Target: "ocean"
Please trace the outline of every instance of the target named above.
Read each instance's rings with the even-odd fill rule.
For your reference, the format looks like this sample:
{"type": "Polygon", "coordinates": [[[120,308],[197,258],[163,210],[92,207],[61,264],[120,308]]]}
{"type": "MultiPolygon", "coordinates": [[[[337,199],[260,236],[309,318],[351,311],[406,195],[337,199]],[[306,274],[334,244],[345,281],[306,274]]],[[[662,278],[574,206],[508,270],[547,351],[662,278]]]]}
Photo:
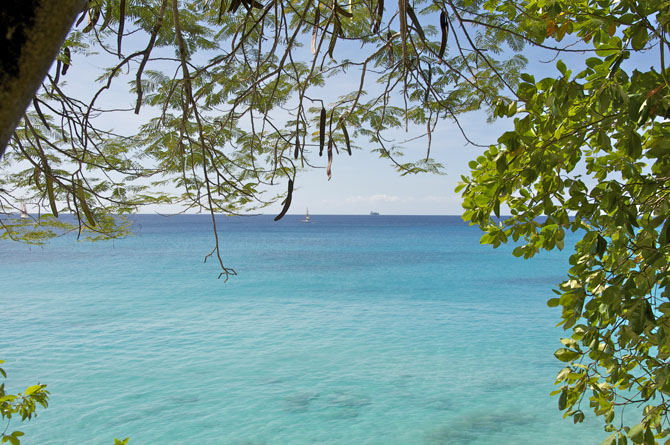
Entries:
{"type": "Polygon", "coordinates": [[[38,248],[0,240],[0,265],[2,277],[0,357],[8,374],[7,389],[16,393],[37,382],[49,384],[50,406],[29,423],[13,419],[8,430],[23,430],[22,444],[110,444],[129,435],[131,444],[584,444],[599,443],[606,437],[601,420],[588,413],[586,423],[575,425],[557,409],[557,397],[548,396],[561,365],[552,353],[561,346],[560,309],[545,306],[553,288],[566,277],[570,249],[542,253],[531,261],[512,257],[512,245],[496,249],[478,244],[481,232],[455,216],[358,216],[312,215],[312,223],[302,223],[303,216],[289,215],[277,223],[269,216],[218,218],[224,263],[239,273],[224,284],[215,260],[202,261],[215,245],[209,215],[169,216],[135,215],[134,237],[90,244],[66,235],[38,248]]]}

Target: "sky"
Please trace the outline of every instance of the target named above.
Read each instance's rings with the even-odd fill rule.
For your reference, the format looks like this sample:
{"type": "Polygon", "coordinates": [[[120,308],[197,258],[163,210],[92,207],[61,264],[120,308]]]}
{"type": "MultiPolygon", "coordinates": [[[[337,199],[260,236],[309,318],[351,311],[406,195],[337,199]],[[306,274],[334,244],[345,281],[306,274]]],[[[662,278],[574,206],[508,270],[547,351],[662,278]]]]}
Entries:
{"type": "MultiPolygon", "coordinates": [[[[383,214],[444,215],[457,215],[462,212],[459,195],[454,191],[462,175],[468,175],[468,162],[481,154],[484,149],[467,144],[456,125],[449,121],[441,121],[433,135],[431,156],[445,166],[443,175],[427,174],[400,176],[389,161],[367,152],[365,141],[357,141],[362,149],[354,151],[351,157],[343,153],[334,158],[332,179],[328,181],[325,170],[326,157],[316,159],[316,163],[323,168],[303,170],[297,177],[290,214],[304,214],[308,207],[311,215],[326,214],[367,214],[372,211],[383,214]]],[[[469,138],[482,145],[493,144],[500,135],[512,127],[512,120],[501,120],[488,124],[484,111],[477,111],[461,117],[460,121],[469,138]]],[[[80,88],[94,88],[91,79],[97,78],[102,62],[98,59],[73,54],[73,67],[68,71],[67,82],[80,88]]],[[[131,131],[153,113],[145,105],[139,118],[133,112],[117,113],[110,125],[121,131],[131,131]]],[[[539,63],[543,59],[547,59],[546,54],[530,50],[524,52],[529,60],[528,70],[537,76],[556,74],[555,63],[539,63]]],[[[135,98],[123,82],[117,82],[111,91],[105,92],[105,100],[121,107],[133,107],[135,98]]],[[[427,141],[423,139],[406,144],[408,159],[418,159],[425,154],[427,141]]],[[[357,84],[359,80],[358,73],[352,71],[336,80],[340,85],[357,84]]],[[[346,51],[356,51],[355,45],[337,44],[336,57],[347,57],[346,51]]],[[[580,54],[569,56],[568,67],[581,65],[587,56],[580,54]]],[[[177,212],[177,207],[145,207],[142,212],[177,212]]],[[[263,210],[264,213],[280,213],[281,204],[277,203],[263,210]]],[[[286,184],[279,184],[276,192],[284,192],[286,184]]],[[[123,45],[133,44],[127,39],[123,45]]],[[[401,138],[412,138],[410,133],[401,138]]]]}
{"type": "MultiPolygon", "coordinates": [[[[484,149],[467,144],[456,124],[446,120],[439,123],[432,138],[431,157],[445,166],[443,174],[421,174],[401,176],[393,167],[392,163],[369,152],[365,140],[352,141],[361,147],[350,157],[343,152],[334,156],[332,180],[328,180],[325,169],[327,158],[311,157],[310,162],[322,168],[302,170],[297,177],[289,214],[304,214],[308,208],[311,214],[367,214],[372,211],[382,214],[457,215],[462,212],[459,195],[454,191],[461,177],[468,172],[468,162],[482,153],[484,149]]],[[[101,67],[116,64],[116,59],[105,56],[87,58],[74,52],[71,68],[62,80],[84,97],[90,97],[99,86],[90,81],[99,76],[101,67]]],[[[495,143],[498,136],[511,127],[511,121],[487,124],[486,114],[481,110],[459,118],[468,137],[476,143],[484,145],[495,143]]],[[[115,113],[108,126],[123,133],[132,133],[136,127],[155,113],[145,104],[139,117],[132,112],[115,113]]],[[[125,82],[115,81],[111,89],[103,93],[102,101],[109,107],[133,107],[136,96],[129,93],[125,82]]],[[[328,81],[334,100],[342,87],[348,91],[359,83],[358,71],[350,70],[346,75],[328,81]]],[[[424,138],[404,145],[408,160],[416,160],[425,156],[428,141],[424,138]]],[[[343,42],[336,47],[335,57],[340,59],[353,56],[347,52],[357,50],[357,46],[343,42]]],[[[170,213],[181,210],[170,206],[146,206],[141,213],[170,213]]],[[[282,203],[276,203],[262,210],[263,213],[277,214],[281,211],[282,203]]],[[[401,140],[414,137],[400,130],[394,136],[401,140]]],[[[134,42],[127,38],[124,42],[124,51],[129,51],[134,42]]],[[[279,183],[274,193],[284,192],[287,184],[279,183]]]]}
{"type": "MultiPolygon", "coordinates": [[[[445,166],[443,175],[425,174],[400,176],[389,162],[362,150],[355,151],[351,157],[345,154],[335,155],[332,178],[329,182],[324,169],[309,171],[298,177],[293,197],[291,213],[303,213],[307,207],[313,214],[365,214],[374,211],[384,214],[449,215],[457,215],[462,212],[459,195],[453,191],[463,175],[469,171],[467,163],[482,153],[483,149],[465,145],[465,141],[455,124],[445,121],[439,124],[432,143],[431,156],[445,166]]],[[[499,122],[492,125],[487,124],[484,112],[472,113],[463,119],[467,134],[471,135],[479,144],[492,144],[508,123],[499,122]]],[[[416,159],[426,152],[426,143],[424,139],[407,145],[406,153],[416,152],[416,159]]]]}
{"type": "MultiPolygon", "coordinates": [[[[431,156],[444,165],[444,175],[424,174],[401,177],[388,162],[368,153],[356,152],[351,158],[341,155],[334,160],[332,180],[328,181],[324,170],[305,172],[299,180],[298,189],[294,192],[292,207],[289,213],[297,213],[309,206],[310,213],[333,214],[368,214],[371,210],[384,214],[447,215],[460,215],[462,211],[460,195],[454,191],[462,176],[469,174],[468,162],[482,154],[484,149],[467,144],[455,123],[448,121],[442,121],[433,137],[431,156]]],[[[470,113],[459,119],[468,137],[476,143],[482,145],[495,144],[498,137],[514,127],[511,119],[498,120],[488,124],[486,113],[480,111],[470,113]]],[[[544,77],[559,75],[556,64],[546,52],[527,48],[524,53],[528,59],[527,71],[539,80],[544,77]]],[[[646,69],[654,64],[656,54],[646,54],[624,62],[621,67],[630,72],[635,68],[646,69]]],[[[564,54],[560,57],[576,75],[585,66],[584,62],[591,54],[564,54]]],[[[422,140],[408,145],[407,154],[414,150],[418,153],[425,153],[426,141],[422,140]]],[[[281,206],[276,205],[270,208],[278,212],[281,206]]]]}

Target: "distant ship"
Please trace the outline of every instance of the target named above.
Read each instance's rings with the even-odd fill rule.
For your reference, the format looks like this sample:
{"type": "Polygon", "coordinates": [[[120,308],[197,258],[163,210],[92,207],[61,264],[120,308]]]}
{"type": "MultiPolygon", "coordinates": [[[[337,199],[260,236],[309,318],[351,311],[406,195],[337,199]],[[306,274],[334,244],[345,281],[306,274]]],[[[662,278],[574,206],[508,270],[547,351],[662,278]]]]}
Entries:
{"type": "Polygon", "coordinates": [[[310,217],[308,207],[306,210],[306,214],[305,219],[302,220],[302,222],[306,223],[310,223],[310,217]]]}
{"type": "Polygon", "coordinates": [[[20,214],[20,218],[22,219],[26,219],[30,218],[30,215],[28,214],[25,202],[22,202],[21,205],[20,214]]]}
{"type": "Polygon", "coordinates": [[[379,216],[379,213],[377,212],[371,211],[370,214],[370,216],[379,216]]]}

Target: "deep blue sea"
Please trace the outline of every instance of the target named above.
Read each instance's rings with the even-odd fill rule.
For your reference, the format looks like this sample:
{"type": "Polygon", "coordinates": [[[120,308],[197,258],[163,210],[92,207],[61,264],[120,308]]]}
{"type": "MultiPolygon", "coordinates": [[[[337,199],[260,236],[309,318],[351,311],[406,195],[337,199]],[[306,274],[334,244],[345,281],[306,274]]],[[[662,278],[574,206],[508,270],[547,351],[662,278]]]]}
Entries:
{"type": "Polygon", "coordinates": [[[545,306],[553,288],[565,278],[570,251],[548,252],[528,261],[512,257],[510,245],[496,250],[479,244],[480,232],[452,216],[312,216],[312,224],[301,223],[303,216],[289,215],[275,223],[271,216],[218,218],[224,263],[239,273],[224,284],[215,261],[202,262],[214,240],[208,215],[170,216],[136,215],[133,237],[107,242],[78,242],[72,236],[55,239],[42,248],[0,241],[1,294],[0,351],[9,391],[20,391],[37,382],[49,384],[50,406],[24,425],[13,419],[10,428],[26,432],[21,444],[112,444],[114,438],[130,437],[130,445],[157,444],[598,444],[606,437],[600,420],[588,415],[585,424],[575,425],[557,410],[557,398],[549,396],[561,364],[552,356],[564,331],[556,327],[561,311],[545,306]]]}

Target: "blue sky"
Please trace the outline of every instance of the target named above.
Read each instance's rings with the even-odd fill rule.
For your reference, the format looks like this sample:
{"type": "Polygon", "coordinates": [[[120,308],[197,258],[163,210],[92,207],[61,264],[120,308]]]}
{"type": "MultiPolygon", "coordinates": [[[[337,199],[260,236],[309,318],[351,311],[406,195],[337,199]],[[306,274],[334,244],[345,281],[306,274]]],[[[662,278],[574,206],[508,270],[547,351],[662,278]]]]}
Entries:
{"type": "MultiPolygon", "coordinates": [[[[391,162],[368,152],[369,148],[363,140],[355,142],[361,147],[350,157],[343,152],[334,158],[332,179],[328,181],[325,170],[326,158],[311,157],[310,162],[323,168],[302,170],[297,176],[290,214],[304,214],[308,207],[311,214],[368,214],[371,210],[383,214],[452,215],[461,214],[460,198],[454,191],[462,175],[468,172],[468,162],[482,153],[483,149],[467,144],[456,124],[449,121],[441,121],[433,135],[431,151],[431,157],[444,165],[444,175],[424,174],[401,176],[394,170],[391,162]]],[[[115,64],[116,60],[107,56],[90,57],[74,54],[72,67],[65,79],[69,89],[84,97],[90,97],[99,86],[90,81],[99,75],[101,66],[115,64]]],[[[469,138],[480,144],[493,144],[498,136],[511,125],[510,121],[487,124],[485,112],[473,112],[460,118],[461,124],[469,138]]],[[[138,116],[131,111],[115,113],[104,124],[124,133],[133,133],[138,125],[157,113],[145,105],[138,116]]],[[[113,108],[123,108],[134,107],[135,96],[129,93],[124,79],[117,79],[110,90],[104,92],[98,103],[113,108]]],[[[324,95],[334,98],[340,91],[339,85],[349,90],[359,82],[359,74],[353,70],[344,76],[328,83],[335,92],[326,91],[324,95]]],[[[425,138],[405,144],[407,160],[416,160],[425,156],[427,142],[425,138]]],[[[177,212],[179,208],[167,206],[147,206],[142,212],[177,212]]],[[[263,213],[279,213],[282,207],[279,202],[263,209],[263,213]]],[[[399,139],[408,139],[414,136],[411,132],[398,131],[393,136],[399,139]]],[[[279,183],[274,193],[284,192],[287,184],[279,183]]],[[[347,57],[346,46],[342,44],[339,57],[347,57]]]]}
{"type": "MultiPolygon", "coordinates": [[[[481,148],[467,146],[456,125],[448,121],[443,121],[433,136],[431,155],[445,166],[445,175],[425,174],[401,176],[394,170],[390,162],[362,150],[355,151],[351,157],[343,153],[333,159],[333,177],[329,182],[324,169],[307,171],[298,177],[290,213],[304,213],[307,206],[313,214],[366,214],[373,210],[385,214],[412,214],[453,215],[461,213],[460,199],[454,190],[462,175],[468,172],[468,162],[483,152],[481,148]]],[[[509,123],[499,122],[488,126],[484,112],[476,112],[462,119],[468,133],[479,143],[492,143],[509,123]]],[[[417,141],[407,145],[406,154],[415,153],[417,159],[426,152],[426,141],[417,141]]],[[[279,211],[279,206],[275,205],[269,209],[279,211]]]]}
{"type": "MultiPolygon", "coordinates": [[[[303,214],[308,207],[311,214],[366,214],[373,210],[383,214],[412,214],[455,215],[461,213],[460,198],[454,191],[462,175],[468,174],[467,162],[481,154],[482,148],[468,145],[455,124],[449,121],[442,121],[433,135],[431,156],[444,165],[444,175],[424,174],[401,177],[393,168],[390,162],[368,152],[364,141],[357,141],[362,149],[354,151],[352,158],[343,153],[334,158],[332,179],[328,181],[324,168],[303,171],[297,177],[290,214],[303,214]]],[[[480,144],[493,144],[498,136],[511,127],[511,121],[498,121],[488,125],[485,113],[480,111],[461,117],[461,122],[468,137],[480,144]]],[[[98,67],[116,62],[103,59],[73,54],[73,66],[65,80],[80,93],[95,86],[90,81],[99,75],[98,67]]],[[[548,63],[539,62],[550,58],[547,54],[536,50],[524,51],[529,60],[528,70],[538,78],[556,74],[555,60],[548,63]]],[[[130,131],[154,112],[145,105],[139,118],[133,112],[116,113],[109,125],[120,131],[130,131]]],[[[124,81],[117,81],[112,91],[106,92],[104,100],[108,106],[133,107],[135,96],[129,94],[124,81]]],[[[406,143],[408,159],[413,160],[425,156],[426,139],[406,143]]],[[[565,55],[561,57],[575,73],[589,55],[578,54],[565,55]]],[[[337,79],[338,84],[345,86],[350,83],[359,83],[357,72],[352,71],[347,75],[337,79]]],[[[347,57],[346,52],[357,49],[350,45],[337,45],[336,58],[347,57]]],[[[154,208],[149,207],[144,212],[156,211],[167,212],[178,210],[170,207],[154,208]]],[[[279,213],[281,205],[277,203],[264,210],[265,213],[279,213]]],[[[327,161],[325,157],[311,159],[315,164],[324,167],[327,161]]],[[[284,192],[286,185],[281,182],[275,192],[284,192]]],[[[400,136],[404,139],[413,137],[412,133],[400,136]]]]}

